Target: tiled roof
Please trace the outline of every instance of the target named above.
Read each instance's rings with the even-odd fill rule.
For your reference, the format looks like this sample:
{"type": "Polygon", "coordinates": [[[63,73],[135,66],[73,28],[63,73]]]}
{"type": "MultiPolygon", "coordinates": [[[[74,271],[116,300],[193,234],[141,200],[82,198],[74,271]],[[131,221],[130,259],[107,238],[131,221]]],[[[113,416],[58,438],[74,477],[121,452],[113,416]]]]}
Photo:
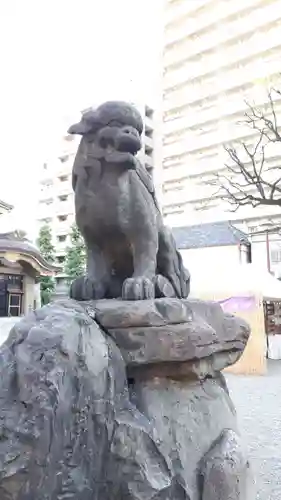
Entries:
{"type": "Polygon", "coordinates": [[[22,238],[18,236],[17,232],[11,232],[7,233],[0,233],[0,252],[16,252],[27,255],[35,259],[39,264],[43,268],[49,271],[58,272],[60,268],[46,261],[38,249],[34,246],[26,239],[22,238]]]}
{"type": "Polygon", "coordinates": [[[235,227],[227,221],[220,222],[201,224],[190,226],[178,227],[171,229],[176,242],[177,248],[181,249],[210,247],[238,245],[239,243],[250,244],[250,243],[246,234],[235,227]]]}

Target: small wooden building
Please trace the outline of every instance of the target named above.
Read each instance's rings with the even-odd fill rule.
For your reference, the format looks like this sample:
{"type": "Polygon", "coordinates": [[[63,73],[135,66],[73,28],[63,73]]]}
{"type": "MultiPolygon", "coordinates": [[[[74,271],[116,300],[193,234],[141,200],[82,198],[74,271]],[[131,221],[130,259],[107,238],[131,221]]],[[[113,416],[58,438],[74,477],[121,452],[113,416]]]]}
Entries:
{"type": "Polygon", "coordinates": [[[40,307],[40,286],[38,282],[39,276],[51,276],[59,269],[50,264],[43,258],[38,249],[22,236],[20,232],[16,231],[0,234],[0,318],[12,316],[15,317],[27,314],[31,310],[40,307]]]}

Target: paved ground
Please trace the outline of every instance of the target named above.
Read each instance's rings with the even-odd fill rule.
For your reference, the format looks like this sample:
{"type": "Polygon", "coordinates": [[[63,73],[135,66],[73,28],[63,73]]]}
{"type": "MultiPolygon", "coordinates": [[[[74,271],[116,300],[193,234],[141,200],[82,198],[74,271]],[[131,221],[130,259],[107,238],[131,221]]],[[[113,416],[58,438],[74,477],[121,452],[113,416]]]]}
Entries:
{"type": "Polygon", "coordinates": [[[281,500],[281,361],[271,361],[269,365],[268,375],[259,377],[227,376],[228,385],[233,399],[236,406],[241,429],[247,443],[250,459],[256,476],[257,486],[257,500],[281,500]]]}
{"type": "Polygon", "coordinates": [[[20,321],[21,318],[19,317],[6,317],[4,318],[0,318],[0,345],[5,341],[8,336],[11,329],[14,325],[16,322],[20,321]]]}

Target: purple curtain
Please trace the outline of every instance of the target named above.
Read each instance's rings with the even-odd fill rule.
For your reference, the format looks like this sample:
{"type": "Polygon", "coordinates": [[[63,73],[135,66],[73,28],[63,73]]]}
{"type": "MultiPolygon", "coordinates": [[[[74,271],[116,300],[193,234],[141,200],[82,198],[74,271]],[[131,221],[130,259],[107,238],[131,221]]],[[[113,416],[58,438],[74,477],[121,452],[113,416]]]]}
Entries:
{"type": "Polygon", "coordinates": [[[222,307],[224,311],[229,312],[243,311],[247,311],[255,308],[256,306],[256,301],[254,296],[238,296],[236,297],[230,297],[226,299],[218,301],[222,307]]]}

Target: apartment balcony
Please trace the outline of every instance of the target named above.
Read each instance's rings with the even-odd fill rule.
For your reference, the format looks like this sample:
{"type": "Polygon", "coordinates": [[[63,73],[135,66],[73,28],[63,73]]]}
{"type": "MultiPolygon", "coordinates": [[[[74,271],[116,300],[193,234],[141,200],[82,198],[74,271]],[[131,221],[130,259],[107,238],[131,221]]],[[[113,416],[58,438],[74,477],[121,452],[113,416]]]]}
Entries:
{"type": "Polygon", "coordinates": [[[57,178],[55,184],[55,189],[57,196],[60,196],[69,195],[73,193],[72,184],[72,179],[71,175],[65,177],[65,180],[60,180],[60,178],[57,178]]]}
{"type": "Polygon", "coordinates": [[[169,25],[177,24],[186,14],[190,17],[194,15],[196,11],[207,4],[208,5],[213,0],[198,0],[195,2],[190,2],[182,1],[175,5],[168,3],[165,10],[165,22],[166,30],[169,25]]]}
{"type": "Polygon", "coordinates": [[[55,251],[57,255],[64,255],[66,252],[66,250],[69,245],[69,241],[67,238],[67,240],[63,242],[59,242],[57,241],[54,243],[55,251]]]}
{"type": "Polygon", "coordinates": [[[47,187],[42,187],[40,190],[39,198],[39,202],[43,202],[42,203],[54,198],[54,189],[52,185],[51,185],[47,187]]]}
{"type": "Polygon", "coordinates": [[[145,115],[143,119],[144,121],[144,128],[145,128],[152,131],[154,130],[154,125],[153,116],[149,116],[145,115]]]}
{"type": "MultiPolygon", "coordinates": [[[[183,159],[182,165],[165,169],[164,168],[162,180],[163,185],[167,185],[173,184],[177,182],[183,183],[188,181],[192,178],[200,177],[202,179],[208,175],[212,175],[214,171],[215,172],[224,168],[224,162],[229,158],[227,157],[222,160],[222,155],[218,154],[216,159],[210,164],[207,158],[204,161],[204,157],[199,163],[195,160],[189,159],[183,159]]],[[[228,155],[225,153],[226,157],[228,155]]]]}
{"type": "Polygon", "coordinates": [[[71,175],[74,161],[73,157],[71,157],[68,161],[62,162],[60,162],[60,164],[56,173],[56,177],[64,176],[67,175],[71,175]]]}
{"type": "Polygon", "coordinates": [[[184,179],[188,175],[189,165],[186,161],[183,161],[183,163],[179,165],[175,166],[172,166],[166,169],[165,167],[163,170],[163,185],[167,182],[176,180],[180,179],[184,179]]]}
{"type": "Polygon", "coordinates": [[[239,125],[239,126],[228,129],[220,128],[214,133],[206,134],[201,136],[195,136],[187,132],[186,136],[173,143],[164,145],[163,148],[163,157],[169,157],[178,156],[186,152],[190,153],[194,151],[203,151],[221,145],[221,147],[226,143],[240,141],[248,141],[256,136],[256,131],[246,126],[239,125]]]}
{"type": "MultiPolygon", "coordinates": [[[[205,28],[219,25],[222,25],[222,21],[225,20],[234,14],[239,15],[241,22],[243,19],[243,12],[246,11],[245,16],[251,23],[248,25],[252,27],[252,22],[254,27],[255,19],[259,16],[253,15],[256,11],[256,7],[264,2],[264,0],[247,0],[247,3],[243,1],[243,4],[238,4],[238,2],[231,2],[227,1],[220,4],[220,8],[212,8],[195,16],[182,16],[177,23],[175,22],[174,28],[172,27],[166,29],[165,34],[165,43],[167,46],[178,43],[188,37],[201,31],[205,28]],[[253,5],[253,11],[249,13],[249,8],[253,5]]],[[[278,2],[274,2],[274,9],[278,11],[279,4],[277,7],[278,2]]]]}
{"type": "Polygon", "coordinates": [[[57,197],[62,196],[68,196],[69,198],[69,199],[74,196],[73,190],[72,187],[71,178],[70,178],[65,182],[58,182],[55,187],[55,193],[57,197]]]}
{"type": "MultiPolygon", "coordinates": [[[[277,68],[277,62],[279,62],[281,41],[278,37],[278,28],[274,34],[266,36],[264,40],[251,40],[247,43],[241,43],[243,50],[236,46],[231,49],[233,50],[220,48],[213,56],[208,57],[208,65],[201,61],[194,63],[189,61],[183,62],[180,68],[176,70],[167,70],[164,77],[164,87],[166,94],[178,90],[182,87],[188,85],[193,88],[197,85],[206,85],[210,79],[217,79],[219,83],[223,79],[221,78],[230,80],[232,74],[241,74],[246,72],[255,74],[257,67],[265,64],[270,67],[266,74],[272,74],[274,64],[277,68]]],[[[183,60],[186,55],[183,54],[183,60]]],[[[265,78],[265,72],[262,77],[265,78]]],[[[281,27],[280,22],[279,31],[281,27]]]]}
{"type": "Polygon", "coordinates": [[[153,162],[153,158],[149,155],[145,154],[143,156],[143,160],[146,168],[149,170],[153,168],[154,166],[153,162]]]}
{"type": "MultiPolygon", "coordinates": [[[[186,85],[182,90],[166,93],[164,100],[163,107],[164,113],[179,107],[179,108],[211,97],[212,96],[218,96],[222,93],[226,93],[235,89],[237,89],[237,95],[245,85],[253,83],[257,80],[264,78],[264,67],[261,65],[256,68],[254,73],[246,69],[243,71],[238,72],[230,78],[226,79],[222,78],[218,78],[208,85],[198,85],[196,86],[186,85]]],[[[267,65],[267,76],[274,75],[278,72],[278,66],[280,70],[280,62],[276,60],[267,65]]],[[[243,100],[243,93],[240,92],[242,102],[243,100]]]]}
{"type": "MultiPolygon", "coordinates": [[[[202,124],[202,128],[206,124],[217,123],[223,113],[224,108],[222,108],[215,102],[213,106],[205,110],[203,109],[196,112],[188,109],[184,110],[181,117],[176,119],[171,119],[167,118],[163,124],[163,134],[165,138],[168,136],[178,135],[181,132],[193,126],[202,124]]],[[[245,109],[245,102],[244,107],[245,109]]]]}
{"type": "Polygon", "coordinates": [[[60,149],[60,153],[62,156],[65,155],[75,155],[80,141],[80,138],[73,135],[69,135],[67,134],[62,138],[59,149],[60,149]]]}
{"type": "Polygon", "coordinates": [[[228,26],[224,24],[223,28],[217,27],[212,32],[200,37],[200,34],[194,41],[186,37],[174,47],[170,49],[167,48],[164,57],[164,67],[175,66],[181,63],[182,67],[185,60],[192,59],[196,56],[203,58],[203,52],[208,52],[208,59],[210,59],[210,65],[212,69],[212,60],[215,54],[210,54],[211,49],[219,51],[221,55],[225,55],[224,59],[232,62],[233,55],[230,53],[236,51],[236,58],[239,52],[242,52],[241,55],[244,59],[252,54],[253,46],[260,52],[269,39],[274,38],[276,44],[276,34],[280,28],[280,15],[277,14],[276,5],[269,5],[260,10],[260,16],[250,16],[249,14],[243,19],[238,20],[228,26]],[[237,45],[245,45],[245,50],[237,52],[237,45]]]}
{"type": "Polygon", "coordinates": [[[53,182],[53,178],[54,174],[53,170],[47,169],[49,170],[42,170],[42,171],[40,175],[40,185],[44,186],[47,185],[51,185],[53,182]]]}
{"type": "Polygon", "coordinates": [[[154,146],[154,142],[152,138],[146,135],[144,135],[143,138],[143,142],[144,146],[149,148],[149,149],[153,150],[154,146]]]}
{"type": "Polygon", "coordinates": [[[54,220],[53,227],[53,233],[55,237],[60,236],[69,235],[71,228],[72,222],[66,221],[58,221],[58,220],[57,216],[54,220]]]}
{"type": "Polygon", "coordinates": [[[163,192],[163,206],[171,205],[176,204],[181,204],[186,203],[187,199],[187,185],[184,184],[181,189],[174,190],[163,192]]]}
{"type": "Polygon", "coordinates": [[[184,193],[181,197],[177,191],[173,193],[165,193],[164,198],[163,204],[163,208],[167,208],[175,206],[176,207],[180,205],[185,205],[186,208],[189,205],[195,206],[196,204],[200,205],[202,202],[202,205],[207,204],[209,200],[213,199],[214,191],[214,187],[209,187],[209,189],[200,188],[200,186],[196,186],[189,183],[187,183],[182,192],[184,193]]]}
{"type": "Polygon", "coordinates": [[[54,207],[53,203],[52,203],[48,205],[44,203],[39,203],[38,210],[36,216],[38,220],[41,219],[52,218],[54,215],[54,207]]]}
{"type": "MultiPolygon", "coordinates": [[[[166,119],[163,125],[163,134],[166,140],[173,137],[177,140],[189,131],[187,130],[194,126],[201,127],[203,131],[214,123],[217,127],[219,122],[224,123],[226,127],[234,127],[238,126],[238,122],[245,120],[245,113],[248,109],[246,101],[252,102],[254,98],[255,106],[264,106],[268,101],[267,90],[265,86],[253,86],[242,92],[238,92],[235,96],[231,90],[221,95],[219,100],[215,100],[211,108],[209,103],[209,109],[204,110],[204,104],[199,101],[190,108],[189,105],[184,105],[180,108],[175,108],[166,114],[166,119]],[[180,118],[173,117],[180,113],[180,118]]],[[[275,105],[275,110],[278,116],[281,112],[281,97],[277,93],[274,97],[275,105]]]]}
{"type": "Polygon", "coordinates": [[[75,209],[74,204],[74,202],[70,201],[67,201],[63,202],[57,202],[55,206],[55,215],[63,215],[74,214],[75,209]]]}
{"type": "MultiPolygon", "coordinates": [[[[243,120],[244,115],[248,108],[240,92],[235,95],[230,97],[227,93],[221,95],[211,103],[207,101],[205,105],[199,102],[196,106],[190,108],[187,106],[182,108],[181,116],[175,119],[170,113],[166,117],[163,126],[163,131],[164,137],[171,135],[178,135],[185,130],[193,126],[202,124],[202,128],[211,123],[217,123],[220,121],[232,123],[243,120]]],[[[256,106],[264,105],[268,100],[266,87],[256,87],[253,85],[247,93],[250,94],[254,97],[256,106]]],[[[275,108],[279,113],[279,106],[281,113],[281,108],[278,102],[281,102],[281,96],[275,95],[275,101],[276,105],[275,108]]]]}
{"type": "Polygon", "coordinates": [[[54,219],[53,226],[53,234],[56,235],[65,234],[69,234],[71,230],[71,227],[74,221],[74,213],[73,216],[69,215],[67,219],[68,220],[62,221],[57,218],[59,217],[55,217],[54,219]]]}

